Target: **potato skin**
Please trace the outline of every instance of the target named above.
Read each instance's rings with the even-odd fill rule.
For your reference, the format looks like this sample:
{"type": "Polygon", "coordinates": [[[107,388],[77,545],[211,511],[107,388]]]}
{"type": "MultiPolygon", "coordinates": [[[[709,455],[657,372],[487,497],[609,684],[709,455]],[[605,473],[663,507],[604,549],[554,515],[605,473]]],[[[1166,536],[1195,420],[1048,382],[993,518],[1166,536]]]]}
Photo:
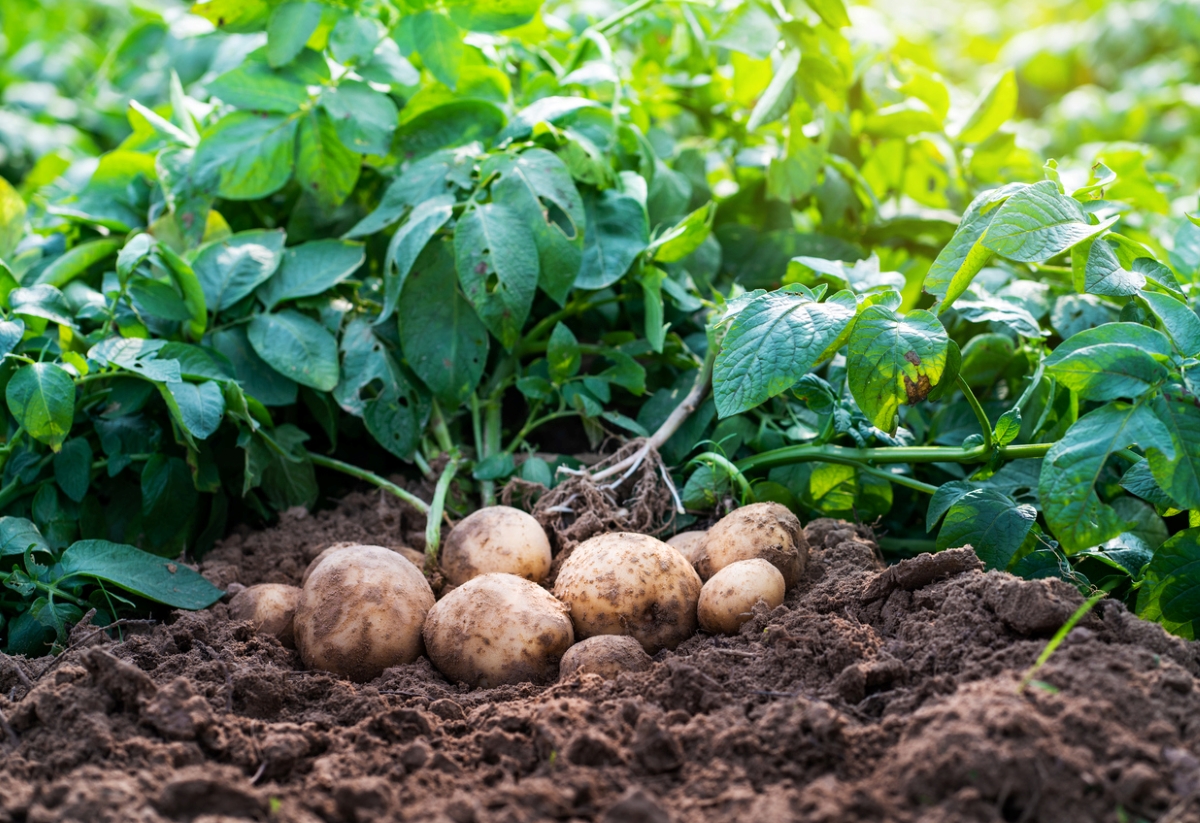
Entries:
{"type": "Polygon", "coordinates": [[[252,622],[257,633],[275,636],[286,648],[295,648],[293,619],[301,592],[300,588],[282,584],[258,584],[244,589],[232,598],[228,607],[231,620],[252,622]]]}
{"type": "Polygon", "coordinates": [[[433,591],[419,569],[397,552],[379,546],[353,546],[331,552],[310,574],[299,599],[294,622],[296,645],[305,664],[310,668],[326,670],[358,682],[364,682],[376,677],[391,666],[413,662],[423,651],[422,630],[427,613],[434,604],[433,591]]]}
{"type": "Polygon", "coordinates": [[[487,688],[525,682],[544,683],[554,679],[560,659],[575,640],[567,608],[537,584],[512,574],[490,573],[474,577],[445,596],[429,611],[423,633],[430,660],[449,680],[487,688]]]}
{"type": "MultiPolygon", "coordinates": [[[[303,587],[314,570],[327,558],[333,553],[348,548],[356,547],[360,544],[348,542],[339,542],[331,545],[318,554],[308,565],[302,577],[300,585],[303,587]]],[[[424,555],[414,549],[407,547],[401,547],[393,550],[398,554],[413,563],[419,569],[423,569],[424,563],[424,555]]]]}
{"type": "Polygon", "coordinates": [[[707,531],[685,531],[677,534],[668,539],[666,543],[676,549],[695,567],[703,555],[703,548],[707,535],[707,531]]]}
{"type": "Polygon", "coordinates": [[[495,573],[508,573],[539,583],[545,580],[551,565],[551,547],[544,530],[535,518],[521,510],[505,506],[494,506],[478,510],[459,522],[447,536],[442,552],[441,565],[448,582],[456,586],[482,574],[495,573]]]}
{"type": "Polygon", "coordinates": [[[720,520],[708,530],[701,558],[696,567],[705,581],[727,566],[737,561],[760,558],[768,561],[782,573],[788,589],[794,587],[802,576],[807,565],[808,544],[799,520],[790,510],[778,503],[755,503],[735,510],[720,520]]]}
{"type": "Polygon", "coordinates": [[[630,533],[611,533],[594,537],[577,546],[561,567],[554,588],[554,594],[569,606],[576,635],[582,639],[599,635],[627,635],[636,639],[647,653],[652,654],[664,648],[673,648],[693,634],[697,625],[696,607],[701,585],[699,575],[677,550],[652,537],[630,533]]]}
{"type": "Polygon", "coordinates": [[[714,574],[702,587],[698,605],[698,616],[701,627],[706,631],[716,634],[735,634],[750,617],[753,606],[762,599],[770,609],[783,604],[786,588],[783,575],[775,566],[761,558],[733,562],[714,574]]]}
{"type": "Polygon", "coordinates": [[[565,680],[577,674],[595,674],[607,679],[613,679],[622,672],[639,672],[648,669],[654,662],[634,638],[621,635],[598,635],[586,639],[574,645],[564,654],[560,663],[559,680],[565,680]]]}

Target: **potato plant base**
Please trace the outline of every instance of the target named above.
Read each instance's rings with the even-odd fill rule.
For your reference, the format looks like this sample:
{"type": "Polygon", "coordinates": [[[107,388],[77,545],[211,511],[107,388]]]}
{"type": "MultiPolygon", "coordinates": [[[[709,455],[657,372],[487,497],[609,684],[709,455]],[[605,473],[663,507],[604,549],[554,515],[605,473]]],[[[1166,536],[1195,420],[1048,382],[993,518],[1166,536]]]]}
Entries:
{"type": "MultiPolygon", "coordinates": [[[[1038,674],[1038,682],[1019,695],[1017,681],[1082,598],[1059,582],[1025,582],[1001,573],[984,573],[970,551],[920,556],[882,575],[868,533],[828,519],[806,526],[813,555],[804,579],[775,613],[756,615],[735,638],[697,635],[641,673],[541,687],[527,685],[469,692],[446,682],[424,659],[361,687],[301,668],[297,655],[229,620],[224,604],[114,643],[74,649],[62,661],[0,659],[0,708],[15,738],[0,723],[0,820],[159,821],[254,819],[314,823],[345,820],[532,821],[837,821],[1097,821],[1158,818],[1179,804],[1180,819],[1194,819],[1199,773],[1200,647],[1170,636],[1111,601],[1100,602],[1038,674]]],[[[230,538],[209,557],[205,571],[222,582],[294,582],[323,544],[337,540],[399,543],[413,525],[377,496],[351,495],[337,511],[286,519],[277,529],[230,538]]]]}

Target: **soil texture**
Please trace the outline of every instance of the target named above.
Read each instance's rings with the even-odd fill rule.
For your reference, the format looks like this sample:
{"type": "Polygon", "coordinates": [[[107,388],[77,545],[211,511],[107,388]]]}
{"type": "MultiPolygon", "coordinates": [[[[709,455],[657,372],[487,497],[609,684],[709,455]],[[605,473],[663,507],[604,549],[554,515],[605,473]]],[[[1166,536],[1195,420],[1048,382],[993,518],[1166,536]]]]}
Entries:
{"type": "MultiPolygon", "coordinates": [[[[1134,617],[1117,602],[1102,602],[1070,635],[1028,689],[1018,692],[1020,678],[1083,598],[1061,581],[1027,582],[983,569],[970,549],[917,557],[884,571],[868,530],[823,519],[805,526],[812,554],[802,581],[773,612],[761,608],[735,638],[698,634],[673,651],[659,652],[650,668],[609,678],[577,674],[555,684],[474,690],[446,681],[424,657],[361,686],[303,668],[295,652],[229,618],[226,604],[151,627],[131,627],[120,643],[95,634],[56,659],[0,659],[0,815],[2,823],[145,821],[333,823],[339,821],[686,823],[709,821],[856,823],[1200,821],[1200,649],[1134,617]]],[[[307,562],[331,542],[352,541],[399,547],[416,527],[396,505],[375,495],[350,495],[337,510],[311,515],[293,511],[275,529],[232,536],[201,567],[217,584],[298,583],[307,562]]]]}

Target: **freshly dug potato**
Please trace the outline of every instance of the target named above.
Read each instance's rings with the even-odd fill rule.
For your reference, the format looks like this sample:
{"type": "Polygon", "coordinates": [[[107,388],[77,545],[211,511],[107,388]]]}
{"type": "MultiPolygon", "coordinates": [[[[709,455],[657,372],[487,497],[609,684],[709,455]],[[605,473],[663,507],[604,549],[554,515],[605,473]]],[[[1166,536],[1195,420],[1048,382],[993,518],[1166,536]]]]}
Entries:
{"type": "Polygon", "coordinates": [[[678,550],[694,567],[703,555],[703,546],[708,532],[702,531],[685,531],[677,534],[667,540],[667,544],[678,550]]]}
{"type": "Polygon", "coordinates": [[[775,503],[755,503],[735,510],[720,520],[708,530],[701,558],[696,567],[700,574],[706,580],[728,565],[738,561],[758,558],[768,561],[780,571],[788,588],[794,587],[803,574],[808,559],[808,544],[798,518],[785,506],[775,503]]]}
{"type": "Polygon", "coordinates": [[[753,606],[762,599],[770,609],[782,604],[786,590],[784,578],[780,571],[766,560],[756,558],[732,563],[714,574],[702,587],[698,605],[698,616],[701,627],[714,634],[735,634],[750,617],[753,606]]]}
{"type": "Polygon", "coordinates": [[[652,660],[638,641],[631,637],[618,635],[599,635],[585,639],[568,649],[562,658],[559,671],[559,680],[566,679],[576,674],[595,674],[611,680],[623,671],[635,672],[644,671],[652,665],[652,660]]]}
{"type": "Polygon", "coordinates": [[[301,590],[297,587],[280,584],[260,584],[246,588],[234,596],[230,602],[230,618],[237,621],[248,621],[254,624],[256,632],[276,637],[285,647],[294,648],[293,620],[301,590]]]}
{"type": "Polygon", "coordinates": [[[449,583],[459,586],[475,577],[490,573],[507,573],[540,583],[548,576],[551,564],[551,547],[543,528],[531,515],[517,509],[505,506],[494,506],[478,510],[458,523],[447,536],[441,556],[442,569],[449,583]]]}
{"type": "Polygon", "coordinates": [[[311,571],[300,595],[294,622],[296,645],[306,666],[331,672],[361,682],[372,679],[390,666],[413,662],[423,651],[422,630],[427,613],[435,601],[429,584],[419,569],[397,552],[379,546],[351,546],[333,551],[311,571]]]}
{"type": "Polygon", "coordinates": [[[652,537],[630,533],[611,533],[594,537],[577,546],[562,565],[554,587],[554,595],[568,605],[576,634],[582,639],[599,635],[628,635],[637,640],[651,655],[663,648],[673,648],[692,634],[697,626],[696,608],[702,580],[678,550],[652,537]]]}
{"type": "Polygon", "coordinates": [[[489,687],[522,682],[546,682],[553,679],[560,659],[575,640],[566,607],[537,584],[512,574],[489,573],[472,578],[442,598],[429,612],[424,629],[424,639],[431,661],[448,679],[475,687],[489,687]]]}
{"type": "MultiPolygon", "coordinates": [[[[301,581],[301,587],[303,587],[314,570],[320,564],[333,553],[346,548],[355,547],[360,544],[346,542],[334,543],[325,549],[314,558],[306,568],[301,581]]],[[[416,550],[408,547],[401,547],[394,551],[415,565],[420,569],[424,569],[424,555],[416,550]]]]}

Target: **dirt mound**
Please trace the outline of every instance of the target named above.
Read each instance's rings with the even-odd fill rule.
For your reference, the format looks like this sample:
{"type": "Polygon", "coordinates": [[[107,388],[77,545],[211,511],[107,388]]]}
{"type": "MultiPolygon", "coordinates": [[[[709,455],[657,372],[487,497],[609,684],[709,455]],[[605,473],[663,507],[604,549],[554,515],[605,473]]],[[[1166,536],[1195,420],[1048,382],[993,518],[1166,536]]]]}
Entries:
{"type": "MultiPolygon", "coordinates": [[[[817,520],[806,528],[813,555],[806,578],[781,608],[756,615],[735,639],[697,635],[675,651],[659,654],[651,670],[606,681],[589,674],[554,686],[470,691],[447,682],[423,659],[360,686],[301,669],[295,654],[227,619],[224,604],[127,638],[70,651],[57,661],[0,659],[0,705],[9,727],[0,731],[0,821],[355,821],[685,823],[692,821],[803,821],[807,823],[1200,820],[1199,648],[1134,618],[1118,603],[1103,602],[1074,632],[1038,676],[1046,685],[1017,693],[1019,677],[1082,598],[1060,581],[1026,582],[983,570],[969,550],[918,557],[884,573],[868,534],[843,523],[817,520]]],[[[287,519],[275,530],[229,540],[206,564],[207,573],[225,582],[293,582],[324,541],[404,542],[404,519],[379,516],[377,498],[360,495],[336,512],[287,519]]]]}

